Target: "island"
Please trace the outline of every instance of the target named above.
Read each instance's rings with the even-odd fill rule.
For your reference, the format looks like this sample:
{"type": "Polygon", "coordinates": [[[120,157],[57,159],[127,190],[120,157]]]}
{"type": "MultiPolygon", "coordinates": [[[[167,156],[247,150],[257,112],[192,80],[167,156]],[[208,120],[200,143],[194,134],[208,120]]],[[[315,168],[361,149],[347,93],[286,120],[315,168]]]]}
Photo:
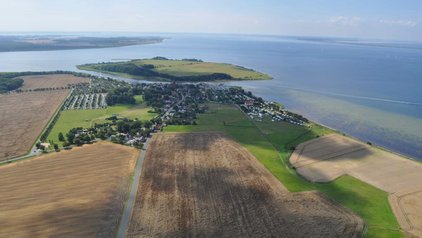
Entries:
{"type": "Polygon", "coordinates": [[[270,75],[240,66],[224,63],[205,62],[198,59],[184,59],[180,60],[170,59],[163,57],[155,57],[151,59],[139,59],[121,62],[113,62],[78,65],[78,69],[103,73],[134,79],[154,81],[195,82],[227,81],[250,80],[267,80],[272,79],[270,75]]]}
{"type": "Polygon", "coordinates": [[[135,45],[161,43],[165,38],[160,37],[145,36],[143,37],[97,37],[75,36],[48,35],[26,36],[16,36],[10,35],[8,36],[0,36],[0,52],[29,51],[37,51],[60,50],[80,49],[101,48],[118,47],[135,45]]]}

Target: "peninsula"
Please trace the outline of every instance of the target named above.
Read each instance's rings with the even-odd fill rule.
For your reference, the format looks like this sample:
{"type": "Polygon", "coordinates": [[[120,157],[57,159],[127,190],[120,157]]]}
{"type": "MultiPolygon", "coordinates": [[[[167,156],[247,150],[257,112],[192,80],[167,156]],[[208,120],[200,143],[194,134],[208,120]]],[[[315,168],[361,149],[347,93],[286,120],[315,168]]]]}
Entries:
{"type": "Polygon", "coordinates": [[[176,60],[163,57],[155,57],[151,59],[142,59],[120,62],[115,62],[92,64],[79,65],[78,69],[98,72],[110,74],[128,78],[143,80],[156,81],[190,82],[230,81],[241,80],[267,80],[272,78],[268,75],[245,67],[230,64],[206,62],[198,59],[188,59],[176,60]]]}

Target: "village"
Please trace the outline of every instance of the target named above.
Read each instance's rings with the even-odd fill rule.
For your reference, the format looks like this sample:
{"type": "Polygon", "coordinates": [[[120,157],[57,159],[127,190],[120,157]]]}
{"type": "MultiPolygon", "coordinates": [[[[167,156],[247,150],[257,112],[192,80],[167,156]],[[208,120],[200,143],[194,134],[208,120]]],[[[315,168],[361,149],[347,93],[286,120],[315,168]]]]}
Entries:
{"type": "MultiPolygon", "coordinates": [[[[284,110],[282,105],[272,102],[268,102],[239,87],[228,87],[223,84],[195,83],[150,83],[130,84],[118,82],[113,86],[114,80],[107,79],[108,90],[98,84],[102,90],[94,91],[88,87],[78,87],[68,99],[64,104],[63,110],[82,109],[93,109],[106,108],[109,103],[124,103],[136,95],[142,95],[147,106],[152,108],[157,115],[150,121],[134,120],[123,117],[117,114],[107,118],[107,122],[94,125],[90,128],[73,128],[68,132],[62,134],[63,149],[69,149],[74,145],[78,146],[100,140],[106,140],[142,149],[143,145],[152,133],[162,131],[166,125],[197,125],[197,115],[207,111],[207,103],[236,104],[251,120],[262,121],[265,117],[275,121],[284,121],[295,125],[306,126],[309,120],[299,115],[284,110]],[[110,101],[113,96],[114,102],[110,101]]],[[[99,79],[91,80],[97,84],[99,79]]],[[[47,143],[43,144],[48,148],[47,143]]]]}

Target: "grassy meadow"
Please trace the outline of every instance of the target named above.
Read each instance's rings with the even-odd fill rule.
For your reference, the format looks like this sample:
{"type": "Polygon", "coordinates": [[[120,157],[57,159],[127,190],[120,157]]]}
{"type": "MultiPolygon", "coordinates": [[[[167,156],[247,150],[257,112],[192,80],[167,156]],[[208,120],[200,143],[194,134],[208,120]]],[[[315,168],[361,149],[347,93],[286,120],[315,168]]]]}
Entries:
{"type": "Polygon", "coordinates": [[[120,117],[125,117],[130,119],[149,120],[156,116],[156,114],[148,112],[152,109],[145,105],[141,96],[135,96],[136,101],[136,105],[118,105],[110,106],[104,109],[71,110],[61,111],[58,121],[55,124],[47,139],[47,142],[51,140],[55,142],[62,146],[62,142],[59,142],[58,135],[61,131],[64,135],[71,129],[77,127],[89,128],[96,123],[102,123],[106,122],[106,118],[110,117],[113,115],[117,115],[120,117]]]}
{"type": "Polygon", "coordinates": [[[395,217],[389,205],[387,193],[350,176],[344,176],[330,183],[312,183],[307,181],[297,174],[295,170],[291,168],[288,161],[291,154],[291,147],[316,137],[334,132],[326,128],[314,124],[309,128],[294,125],[284,122],[273,122],[268,119],[259,122],[250,120],[244,113],[232,105],[210,104],[210,109],[207,113],[198,115],[198,125],[194,126],[168,126],[164,131],[169,132],[221,131],[233,137],[237,141],[247,148],[260,162],[292,192],[297,192],[313,190],[318,190],[330,198],[355,212],[365,220],[367,227],[367,231],[364,237],[403,237],[395,217]]]}
{"type": "MultiPolygon", "coordinates": [[[[154,65],[154,71],[175,76],[189,76],[206,75],[214,73],[224,73],[229,75],[238,80],[261,80],[272,79],[269,75],[236,65],[221,63],[201,62],[182,60],[168,60],[146,59],[141,60],[135,60],[127,62],[107,63],[109,64],[116,65],[130,63],[140,66],[145,65],[154,65]]],[[[91,64],[87,65],[81,65],[77,67],[80,69],[108,73],[122,77],[140,79],[146,80],[151,79],[145,77],[116,72],[105,71],[97,69],[100,64],[91,64]]]]}

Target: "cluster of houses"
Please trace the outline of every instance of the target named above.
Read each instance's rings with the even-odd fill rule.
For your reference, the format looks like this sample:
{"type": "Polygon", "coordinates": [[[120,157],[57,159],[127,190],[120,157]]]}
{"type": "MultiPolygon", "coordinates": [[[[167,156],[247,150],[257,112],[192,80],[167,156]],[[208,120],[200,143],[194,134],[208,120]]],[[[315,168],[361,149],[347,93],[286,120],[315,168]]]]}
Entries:
{"type": "Polygon", "coordinates": [[[277,103],[271,102],[263,102],[257,101],[253,99],[247,99],[241,106],[242,111],[248,114],[249,117],[254,120],[261,121],[265,116],[270,117],[272,121],[284,121],[295,125],[306,126],[308,121],[305,118],[282,109],[277,103]]]}
{"type": "Polygon", "coordinates": [[[203,112],[205,107],[202,104],[207,101],[206,98],[206,91],[202,84],[177,84],[173,83],[171,84],[149,84],[144,88],[145,96],[144,95],[145,100],[150,106],[154,107],[155,111],[160,112],[159,121],[166,124],[174,124],[178,125],[195,124],[196,114],[203,112]]]}
{"type": "Polygon", "coordinates": [[[291,112],[284,110],[280,104],[273,102],[268,102],[259,97],[254,96],[251,92],[247,92],[239,87],[225,87],[222,85],[205,85],[210,92],[209,95],[212,95],[210,99],[217,102],[224,103],[233,103],[239,105],[242,111],[246,113],[251,119],[258,121],[262,121],[265,117],[269,117],[273,121],[282,121],[301,126],[307,126],[308,120],[300,115],[295,114],[291,112]]]}
{"type": "Polygon", "coordinates": [[[111,136],[110,139],[112,141],[117,141],[121,140],[124,144],[135,147],[142,145],[146,141],[147,137],[145,136],[139,135],[131,136],[130,134],[126,133],[118,133],[116,134],[111,136]]]}
{"type": "Polygon", "coordinates": [[[174,120],[181,115],[183,115],[188,118],[195,117],[195,113],[200,113],[205,110],[202,108],[197,107],[205,102],[232,103],[240,106],[241,110],[247,114],[252,120],[262,121],[264,117],[271,118],[272,121],[282,121],[301,126],[306,126],[308,122],[306,118],[283,109],[283,108],[280,104],[273,102],[268,102],[239,87],[227,87],[222,84],[217,84],[199,83],[197,84],[169,84],[159,87],[167,88],[171,88],[171,94],[163,100],[164,105],[163,108],[164,112],[161,117],[162,121],[170,123],[167,124],[173,124],[174,120]],[[192,105],[196,105],[196,107],[192,107],[192,105]]]}
{"type": "Polygon", "coordinates": [[[64,104],[64,109],[66,110],[81,109],[94,109],[105,108],[107,107],[106,98],[107,93],[90,93],[92,94],[87,94],[73,95],[68,98],[64,104]]]}

